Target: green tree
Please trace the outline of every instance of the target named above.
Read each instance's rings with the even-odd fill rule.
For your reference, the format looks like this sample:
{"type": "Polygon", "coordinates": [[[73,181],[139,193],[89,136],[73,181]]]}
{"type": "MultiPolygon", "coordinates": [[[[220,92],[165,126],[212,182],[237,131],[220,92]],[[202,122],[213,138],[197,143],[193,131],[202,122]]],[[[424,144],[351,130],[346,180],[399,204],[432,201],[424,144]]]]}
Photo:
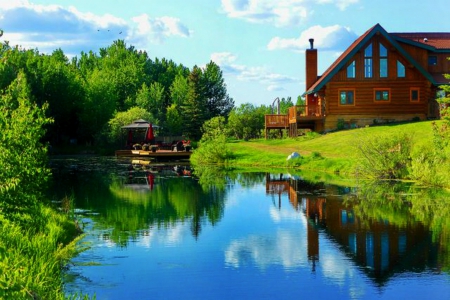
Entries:
{"type": "Polygon", "coordinates": [[[176,104],[172,104],[167,110],[166,117],[166,123],[167,130],[166,132],[170,135],[181,135],[183,128],[183,118],[181,114],[180,115],[180,110],[178,106],[176,104]]]}
{"type": "Polygon", "coordinates": [[[201,137],[201,128],[203,124],[206,119],[206,102],[202,95],[203,95],[203,91],[200,80],[202,72],[200,68],[195,65],[188,79],[189,88],[188,95],[185,103],[183,103],[182,110],[184,126],[184,134],[188,136],[190,139],[198,141],[201,137]]]}
{"type": "Polygon", "coordinates": [[[245,103],[240,105],[239,107],[233,109],[230,114],[228,120],[228,126],[231,135],[238,139],[243,139],[247,140],[253,138],[259,138],[264,127],[264,114],[267,113],[267,108],[263,106],[259,107],[255,107],[254,105],[249,103],[245,103]]]}
{"type": "Polygon", "coordinates": [[[171,99],[172,104],[177,104],[175,105],[180,106],[187,101],[187,98],[189,90],[189,86],[188,79],[182,75],[178,74],[170,87],[171,99]]]}
{"type": "Polygon", "coordinates": [[[41,109],[31,101],[31,92],[24,73],[19,72],[18,76],[7,89],[1,92],[0,103],[0,129],[2,133],[0,137],[0,179],[0,211],[6,216],[12,219],[19,218],[23,221],[37,206],[42,197],[45,183],[50,175],[50,171],[46,165],[46,158],[47,148],[40,142],[45,133],[44,126],[51,123],[52,119],[45,117],[45,112],[48,106],[44,104],[41,109]]]}
{"type": "Polygon", "coordinates": [[[203,87],[204,97],[206,102],[207,108],[207,114],[206,118],[208,119],[212,118],[216,116],[222,116],[226,117],[234,107],[234,101],[227,93],[226,85],[223,78],[222,73],[218,65],[211,61],[206,65],[206,67],[202,74],[201,79],[201,83],[203,87]]]}

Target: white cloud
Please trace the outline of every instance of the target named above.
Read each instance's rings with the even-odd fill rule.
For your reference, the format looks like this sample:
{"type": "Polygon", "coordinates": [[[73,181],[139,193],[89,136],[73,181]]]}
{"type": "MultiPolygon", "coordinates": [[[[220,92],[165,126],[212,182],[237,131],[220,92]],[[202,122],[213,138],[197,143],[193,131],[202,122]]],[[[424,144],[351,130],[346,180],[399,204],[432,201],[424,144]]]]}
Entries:
{"type": "Polygon", "coordinates": [[[345,10],[350,5],[358,3],[360,0],[280,0],[276,1],[270,0],[222,0],[222,10],[228,17],[233,18],[242,19],[254,23],[271,23],[278,27],[289,26],[297,26],[306,20],[312,13],[316,5],[334,5],[341,10],[345,10]]]}
{"type": "Polygon", "coordinates": [[[156,42],[161,43],[168,37],[172,36],[189,37],[191,33],[189,30],[179,19],[170,17],[151,18],[146,14],[142,14],[142,15],[132,18],[132,20],[138,27],[134,29],[132,34],[135,39],[145,39],[149,42],[156,42]]]}
{"type": "Polygon", "coordinates": [[[274,73],[269,70],[265,67],[251,67],[235,63],[237,56],[228,52],[223,52],[219,53],[213,53],[211,56],[211,60],[215,62],[219,66],[226,76],[233,76],[240,81],[247,81],[258,82],[266,87],[267,91],[279,91],[284,90],[283,85],[288,83],[297,82],[297,78],[290,77],[285,75],[274,73]]]}
{"type": "Polygon", "coordinates": [[[349,46],[358,36],[348,28],[338,25],[323,27],[319,25],[308,28],[302,32],[298,38],[284,38],[276,37],[271,40],[267,46],[267,50],[274,50],[285,49],[295,51],[303,51],[310,47],[309,41],[310,37],[314,39],[314,47],[322,50],[341,51],[349,46]]]}
{"type": "Polygon", "coordinates": [[[265,0],[222,0],[222,11],[231,18],[243,19],[249,22],[258,23],[273,23],[277,26],[294,26],[300,24],[301,21],[307,17],[307,10],[303,3],[305,1],[299,0],[281,0],[277,1],[265,0]]]}
{"type": "Polygon", "coordinates": [[[0,0],[0,23],[4,33],[2,39],[10,41],[10,45],[18,45],[26,49],[31,48],[38,48],[41,53],[49,53],[58,48],[62,48],[67,56],[77,55],[82,51],[95,51],[100,48],[110,45],[114,40],[123,39],[145,48],[150,43],[156,42],[161,43],[167,38],[176,36],[181,37],[189,37],[191,33],[187,27],[178,19],[165,16],[157,18],[151,18],[145,14],[135,17],[128,21],[110,14],[97,15],[90,12],[82,12],[73,6],[65,7],[58,5],[39,5],[33,4],[28,1],[18,1],[0,0]]]}

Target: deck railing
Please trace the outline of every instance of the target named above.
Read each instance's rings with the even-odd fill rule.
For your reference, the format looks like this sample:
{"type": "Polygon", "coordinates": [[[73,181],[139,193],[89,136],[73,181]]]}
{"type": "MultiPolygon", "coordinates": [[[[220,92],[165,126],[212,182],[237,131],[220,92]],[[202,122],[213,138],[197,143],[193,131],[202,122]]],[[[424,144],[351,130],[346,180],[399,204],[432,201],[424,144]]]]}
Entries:
{"type": "Polygon", "coordinates": [[[288,115],[284,114],[279,114],[281,115],[275,114],[271,114],[269,115],[265,115],[265,124],[266,128],[271,128],[269,127],[276,128],[284,128],[288,127],[288,115]]]}
{"type": "Polygon", "coordinates": [[[317,105],[297,105],[289,108],[288,116],[289,120],[301,118],[299,117],[318,117],[322,116],[322,111],[321,106],[317,105]]]}

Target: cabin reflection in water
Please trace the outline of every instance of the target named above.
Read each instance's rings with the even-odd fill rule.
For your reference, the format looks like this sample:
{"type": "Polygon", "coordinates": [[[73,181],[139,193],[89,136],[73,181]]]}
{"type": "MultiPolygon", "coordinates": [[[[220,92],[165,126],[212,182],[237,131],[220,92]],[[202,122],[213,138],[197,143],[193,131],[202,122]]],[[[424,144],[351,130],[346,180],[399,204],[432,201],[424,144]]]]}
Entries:
{"type": "Polygon", "coordinates": [[[402,227],[392,225],[385,220],[356,215],[353,206],[344,204],[343,195],[350,193],[353,189],[322,184],[324,183],[314,184],[286,175],[280,175],[266,174],[266,193],[278,197],[277,205],[281,209],[281,194],[287,194],[290,203],[295,210],[301,210],[307,219],[307,248],[308,258],[311,262],[314,271],[317,263],[320,259],[319,235],[325,234],[328,238],[340,245],[340,249],[377,282],[382,285],[389,277],[399,272],[423,270],[427,268],[428,263],[433,262],[437,259],[437,247],[432,244],[430,232],[421,223],[406,224],[402,227]]]}

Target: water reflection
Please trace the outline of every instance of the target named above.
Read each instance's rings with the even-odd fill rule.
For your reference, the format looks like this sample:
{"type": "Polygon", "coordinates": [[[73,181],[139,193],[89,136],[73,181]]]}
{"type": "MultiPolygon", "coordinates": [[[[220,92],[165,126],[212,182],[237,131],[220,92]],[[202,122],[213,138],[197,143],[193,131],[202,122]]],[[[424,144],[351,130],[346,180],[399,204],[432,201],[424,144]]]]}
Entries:
{"type": "Polygon", "coordinates": [[[95,216],[85,214],[86,230],[94,237],[90,241],[96,247],[78,257],[78,262],[97,261],[102,265],[92,268],[78,266],[73,269],[89,280],[78,282],[77,288],[97,293],[101,299],[117,299],[130,297],[129,290],[138,298],[159,291],[157,298],[197,298],[200,292],[203,298],[234,298],[243,296],[288,298],[294,296],[338,297],[359,299],[381,294],[392,297],[408,288],[407,295],[414,296],[416,286],[438,297],[450,293],[448,281],[449,260],[450,196],[444,191],[419,189],[410,185],[366,184],[357,188],[304,180],[300,175],[232,172],[228,170],[204,168],[193,171],[182,165],[159,165],[135,166],[126,161],[115,161],[115,167],[95,168],[99,163],[92,162],[93,170],[85,160],[80,167],[75,161],[55,167],[60,176],[55,176],[54,194],[65,195],[69,186],[76,198],[77,207],[84,212],[95,212],[95,216]],[[177,288],[170,284],[174,279],[184,281],[183,288],[177,288]],[[139,283],[139,278],[153,278],[144,286],[139,283]]]}

